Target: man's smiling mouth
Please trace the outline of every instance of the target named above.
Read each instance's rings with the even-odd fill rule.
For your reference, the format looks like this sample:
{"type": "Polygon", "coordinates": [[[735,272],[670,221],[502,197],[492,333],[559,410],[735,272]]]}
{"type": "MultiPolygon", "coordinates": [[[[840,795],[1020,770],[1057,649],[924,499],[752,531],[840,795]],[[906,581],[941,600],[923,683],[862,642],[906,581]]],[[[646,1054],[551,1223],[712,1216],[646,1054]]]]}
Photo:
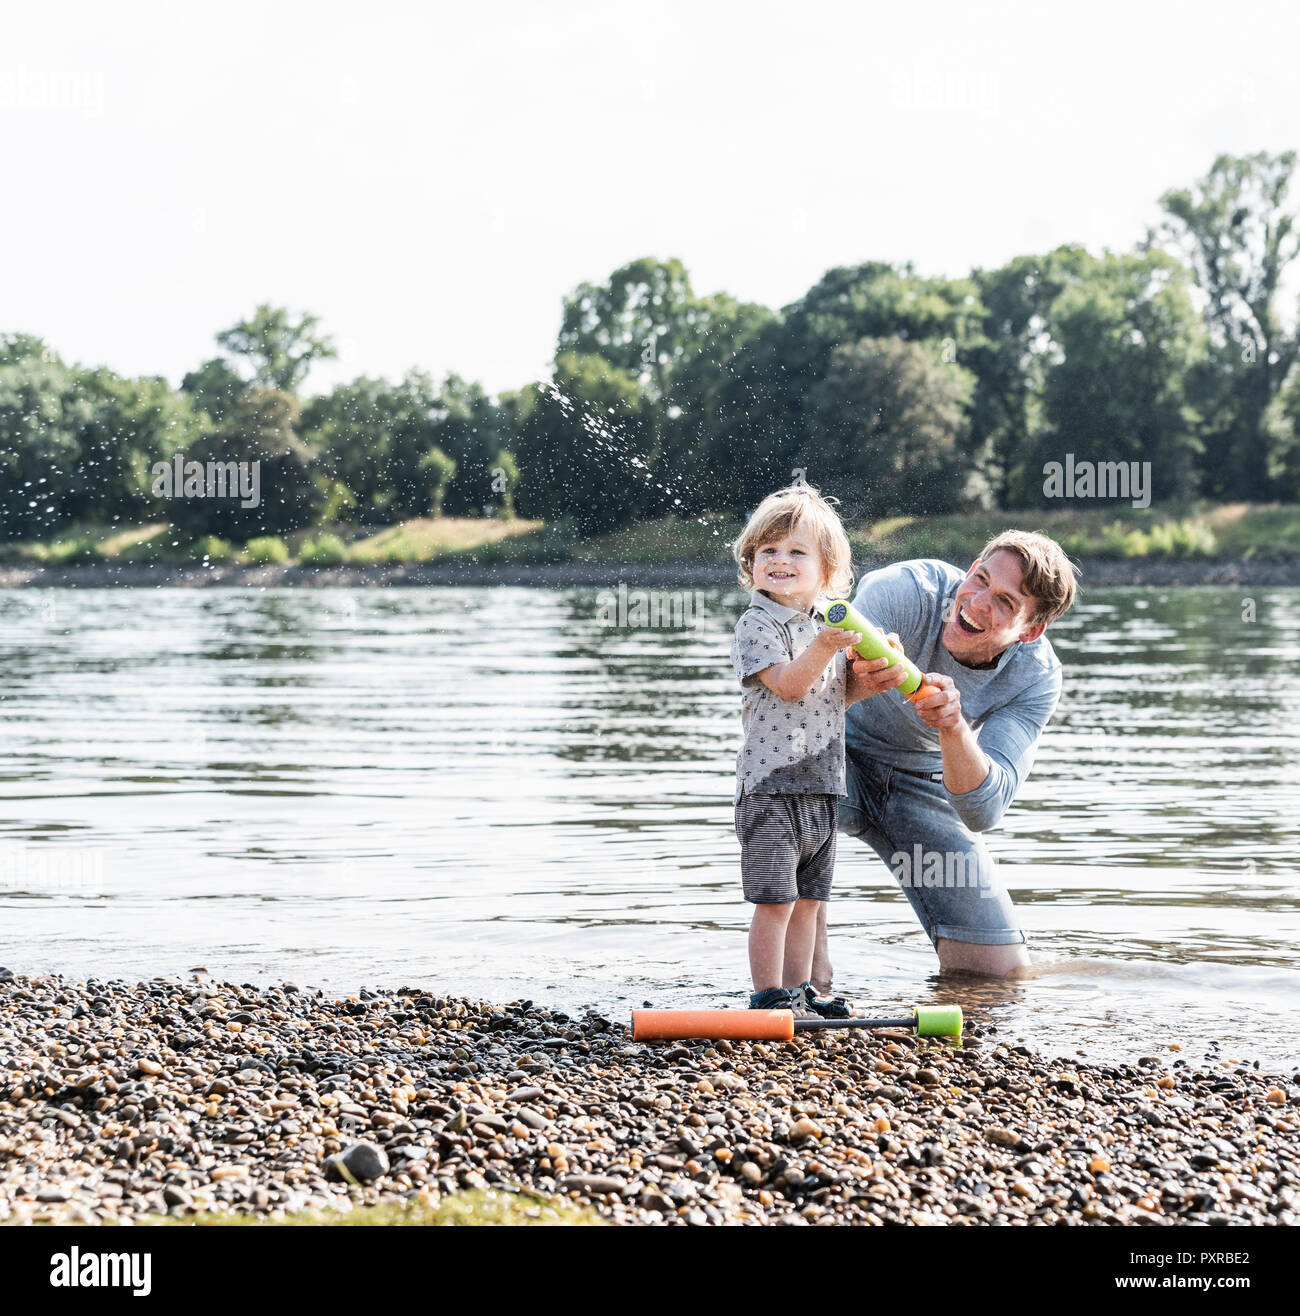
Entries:
{"type": "Polygon", "coordinates": [[[984,633],[984,628],[977,626],[969,617],[962,608],[957,609],[956,618],[958,627],[963,633],[975,635],[984,633]]]}

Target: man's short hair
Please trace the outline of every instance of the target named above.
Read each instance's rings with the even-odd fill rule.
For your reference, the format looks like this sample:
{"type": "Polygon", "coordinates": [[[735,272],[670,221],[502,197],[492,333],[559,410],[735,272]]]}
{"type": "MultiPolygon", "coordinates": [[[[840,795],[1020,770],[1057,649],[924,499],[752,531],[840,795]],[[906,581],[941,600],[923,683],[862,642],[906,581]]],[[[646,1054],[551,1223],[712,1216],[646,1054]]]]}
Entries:
{"type": "Polygon", "coordinates": [[[1075,600],[1077,569],[1059,545],[1044,533],[1006,530],[988,542],[979,554],[979,560],[985,562],[997,551],[1004,550],[1013,553],[1021,562],[1024,591],[1034,599],[1037,605],[1030,617],[1030,625],[1049,624],[1064,616],[1075,600]]]}

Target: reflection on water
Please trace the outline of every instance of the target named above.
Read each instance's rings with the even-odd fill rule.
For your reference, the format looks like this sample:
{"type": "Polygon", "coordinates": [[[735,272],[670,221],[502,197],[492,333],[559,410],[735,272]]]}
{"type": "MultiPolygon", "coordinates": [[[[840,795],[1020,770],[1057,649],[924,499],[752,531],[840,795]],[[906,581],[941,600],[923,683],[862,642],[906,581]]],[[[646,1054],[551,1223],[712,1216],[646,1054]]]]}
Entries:
{"type": "MultiPolygon", "coordinates": [[[[748,981],[731,800],[740,714],[727,654],[741,594],[706,590],[704,615],[688,630],[605,627],[596,589],[0,591],[0,792],[0,962],[18,971],[128,977],[183,973],[199,965],[236,982],[271,977],[340,988],[411,983],[501,1000],[524,996],[625,1014],[630,1005],[740,1002],[748,981]]],[[[1027,982],[991,986],[937,981],[933,954],[886,869],[867,849],[843,837],[831,916],[838,987],[882,1006],[955,997],[1011,1035],[1066,1055],[1135,1056],[1177,1042],[1198,1058],[1211,1040],[1274,1066],[1300,1063],[1287,1014],[1300,981],[1300,748],[1300,591],[1280,589],[1094,590],[1051,634],[1066,670],[1065,696],[1017,804],[990,839],[1023,914],[1040,972],[1027,982]]]]}

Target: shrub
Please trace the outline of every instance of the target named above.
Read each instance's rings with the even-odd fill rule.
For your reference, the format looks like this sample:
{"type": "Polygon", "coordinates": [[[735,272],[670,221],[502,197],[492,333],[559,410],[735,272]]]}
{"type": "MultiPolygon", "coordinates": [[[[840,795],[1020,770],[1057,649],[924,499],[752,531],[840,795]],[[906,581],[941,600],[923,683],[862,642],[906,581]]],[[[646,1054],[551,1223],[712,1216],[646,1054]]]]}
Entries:
{"type": "Polygon", "coordinates": [[[161,529],[153,534],[129,544],[117,556],[119,561],[138,563],[148,563],[159,561],[169,547],[173,532],[167,529],[161,529]]]}
{"type": "Polygon", "coordinates": [[[256,564],[284,564],[289,562],[291,555],[285,542],[279,536],[264,536],[248,540],[244,548],[244,556],[247,561],[256,564]]]}
{"type": "Polygon", "coordinates": [[[1106,526],[1101,535],[1100,552],[1106,556],[1125,558],[1146,555],[1149,549],[1149,540],[1143,531],[1135,529],[1130,531],[1118,520],[1106,526]]]}
{"type": "Polygon", "coordinates": [[[1208,555],[1215,550],[1216,542],[1212,532],[1206,526],[1186,520],[1175,522],[1166,522],[1153,528],[1150,533],[1151,547],[1153,552],[1178,558],[1208,555]]]}
{"type": "Polygon", "coordinates": [[[299,551],[299,559],[302,564],[318,566],[333,565],[345,562],[348,557],[347,547],[339,537],[331,533],[323,533],[314,539],[310,538],[304,541],[299,551]]]}
{"type": "Polygon", "coordinates": [[[36,560],[53,564],[72,564],[96,561],[100,560],[95,540],[84,536],[76,536],[53,541],[48,544],[35,544],[30,553],[36,560]]]}
{"type": "Polygon", "coordinates": [[[228,541],[216,536],[208,535],[195,540],[187,547],[186,555],[198,561],[205,560],[210,562],[229,561],[233,559],[234,553],[231,545],[228,541]]]}
{"type": "Polygon", "coordinates": [[[438,552],[410,537],[401,536],[389,543],[384,549],[383,560],[391,564],[413,564],[432,560],[438,556],[438,552]]]}

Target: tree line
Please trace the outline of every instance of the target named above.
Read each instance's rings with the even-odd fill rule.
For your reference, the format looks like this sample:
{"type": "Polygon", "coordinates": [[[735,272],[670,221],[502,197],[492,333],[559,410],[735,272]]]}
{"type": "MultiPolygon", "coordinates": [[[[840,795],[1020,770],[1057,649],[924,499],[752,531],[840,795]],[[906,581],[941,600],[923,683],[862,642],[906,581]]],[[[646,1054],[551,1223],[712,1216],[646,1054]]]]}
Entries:
{"type": "Polygon", "coordinates": [[[44,537],[69,525],[167,519],[182,533],[246,538],[320,524],[381,524],[437,514],[568,518],[586,535],[645,518],[717,512],[739,516],[798,469],[857,516],[1045,506],[1044,471],[1051,462],[1149,462],[1154,500],[1300,500],[1300,338],[1285,292],[1300,240],[1287,199],[1296,153],[1221,156],[1197,184],[1161,197],[1162,220],[1129,252],[1095,254],[1072,244],[959,278],[925,277],[911,266],[874,262],[829,270],[801,299],[779,311],[722,294],[697,295],[681,261],[637,260],[565,298],[551,377],[493,397],[476,383],[414,371],[398,382],[362,377],[315,396],[300,396],[312,364],[337,355],[316,318],[265,305],[216,337],[217,352],[179,385],[73,366],[32,335],[0,336],[0,538],[44,537]],[[180,453],[185,463],[260,462],[261,501],[253,508],[232,499],[162,499],[154,471],[180,453]]]}

